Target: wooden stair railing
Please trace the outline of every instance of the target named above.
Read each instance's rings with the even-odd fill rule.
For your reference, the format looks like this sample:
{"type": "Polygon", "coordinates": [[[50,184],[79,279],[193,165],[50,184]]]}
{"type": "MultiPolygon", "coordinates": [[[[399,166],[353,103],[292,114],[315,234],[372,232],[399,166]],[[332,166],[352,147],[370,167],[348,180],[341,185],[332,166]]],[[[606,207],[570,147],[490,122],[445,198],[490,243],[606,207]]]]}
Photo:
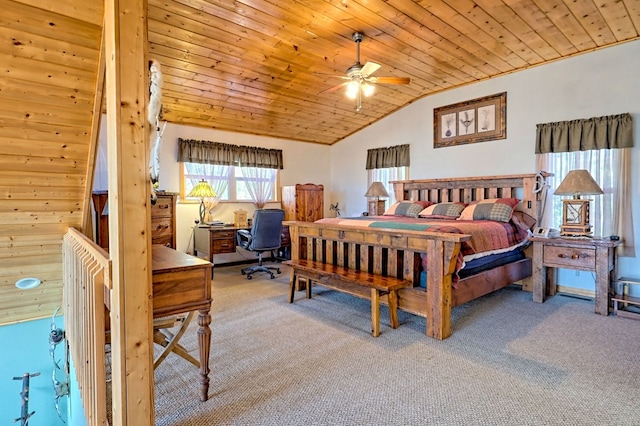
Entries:
{"type": "Polygon", "coordinates": [[[75,370],[87,424],[92,425],[107,425],[107,397],[105,347],[105,293],[111,284],[111,264],[107,252],[77,230],[70,227],[63,240],[63,287],[64,321],[69,348],[75,370]]]}

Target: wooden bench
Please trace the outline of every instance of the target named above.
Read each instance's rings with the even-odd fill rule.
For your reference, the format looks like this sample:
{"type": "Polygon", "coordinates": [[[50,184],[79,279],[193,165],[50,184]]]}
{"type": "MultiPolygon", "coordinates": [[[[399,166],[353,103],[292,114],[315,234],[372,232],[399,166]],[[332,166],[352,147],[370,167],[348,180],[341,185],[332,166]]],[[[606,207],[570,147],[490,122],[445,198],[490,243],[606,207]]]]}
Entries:
{"type": "MultiPolygon", "coordinates": [[[[350,269],[340,266],[304,259],[299,259],[282,262],[292,268],[289,293],[289,303],[293,303],[295,291],[299,278],[306,278],[306,295],[309,300],[312,295],[312,281],[331,287],[340,287],[342,291],[348,292],[349,286],[358,286],[370,288],[371,292],[371,327],[373,336],[378,337],[380,333],[379,318],[380,296],[386,294],[388,299],[388,304],[391,328],[398,328],[397,306],[398,302],[397,290],[413,285],[410,281],[392,277],[373,274],[363,271],[350,269]]],[[[351,294],[358,295],[356,291],[351,294]]]]}

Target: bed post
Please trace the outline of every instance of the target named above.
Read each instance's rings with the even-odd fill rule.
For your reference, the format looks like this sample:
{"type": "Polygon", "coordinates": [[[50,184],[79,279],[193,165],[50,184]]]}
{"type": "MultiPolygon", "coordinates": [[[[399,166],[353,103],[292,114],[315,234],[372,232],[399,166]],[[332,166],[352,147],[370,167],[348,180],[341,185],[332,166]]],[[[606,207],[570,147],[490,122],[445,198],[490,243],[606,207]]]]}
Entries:
{"type": "Polygon", "coordinates": [[[427,272],[427,321],[426,334],[430,337],[441,340],[445,339],[451,335],[452,281],[452,275],[455,269],[456,261],[462,245],[458,242],[438,240],[429,240],[427,244],[427,272]]]}

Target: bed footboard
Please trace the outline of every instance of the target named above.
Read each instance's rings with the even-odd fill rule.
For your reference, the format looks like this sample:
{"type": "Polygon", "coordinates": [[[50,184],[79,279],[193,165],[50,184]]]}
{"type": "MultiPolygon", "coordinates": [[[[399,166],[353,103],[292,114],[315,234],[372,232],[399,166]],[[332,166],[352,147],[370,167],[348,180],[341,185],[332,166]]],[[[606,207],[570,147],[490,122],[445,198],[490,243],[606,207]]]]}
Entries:
{"type": "MultiPolygon", "coordinates": [[[[398,308],[427,317],[426,335],[441,340],[451,335],[452,277],[462,242],[467,241],[471,236],[464,234],[428,233],[419,231],[380,229],[292,221],[284,223],[289,226],[292,260],[304,259],[320,262],[370,274],[398,278],[409,281],[411,285],[407,288],[398,290],[398,308]],[[427,260],[428,276],[427,291],[415,289],[419,282],[417,265],[421,260],[421,253],[428,253],[427,260]],[[415,308],[406,304],[402,295],[406,291],[416,291],[422,294],[421,300],[415,308]]],[[[332,288],[354,294],[352,290],[337,285],[332,288]]],[[[364,298],[369,298],[367,291],[357,295],[364,298]]],[[[380,302],[388,304],[388,300],[385,296],[380,302]]]]}

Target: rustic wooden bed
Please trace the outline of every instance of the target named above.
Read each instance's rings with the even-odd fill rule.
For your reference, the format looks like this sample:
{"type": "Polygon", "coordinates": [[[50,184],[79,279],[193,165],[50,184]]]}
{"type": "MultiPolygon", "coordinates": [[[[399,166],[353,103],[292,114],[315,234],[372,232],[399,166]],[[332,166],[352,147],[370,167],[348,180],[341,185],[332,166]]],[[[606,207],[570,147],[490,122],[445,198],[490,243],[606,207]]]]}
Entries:
{"type": "MultiPolygon", "coordinates": [[[[471,237],[464,234],[430,233],[407,230],[345,226],[331,224],[287,221],[291,238],[291,264],[303,265],[302,269],[293,267],[291,271],[291,302],[300,277],[310,279],[315,283],[360,297],[372,300],[372,318],[375,314],[374,302],[393,306],[397,304],[397,308],[426,318],[426,335],[441,340],[451,335],[451,308],[532,276],[532,263],[529,257],[484,271],[460,280],[452,287],[452,276],[462,243],[471,237]],[[422,253],[427,253],[427,290],[419,286],[419,265],[422,253]],[[408,285],[397,286],[397,290],[384,293],[370,292],[375,283],[382,283],[379,287],[408,280],[408,285]],[[308,263],[323,264],[314,274],[307,274],[304,270],[308,263]],[[353,282],[354,271],[361,283],[353,282]]],[[[534,193],[536,174],[399,181],[392,182],[397,200],[442,202],[470,202],[489,198],[514,197],[523,200],[516,208],[535,218],[541,193],[534,193]]]]}

